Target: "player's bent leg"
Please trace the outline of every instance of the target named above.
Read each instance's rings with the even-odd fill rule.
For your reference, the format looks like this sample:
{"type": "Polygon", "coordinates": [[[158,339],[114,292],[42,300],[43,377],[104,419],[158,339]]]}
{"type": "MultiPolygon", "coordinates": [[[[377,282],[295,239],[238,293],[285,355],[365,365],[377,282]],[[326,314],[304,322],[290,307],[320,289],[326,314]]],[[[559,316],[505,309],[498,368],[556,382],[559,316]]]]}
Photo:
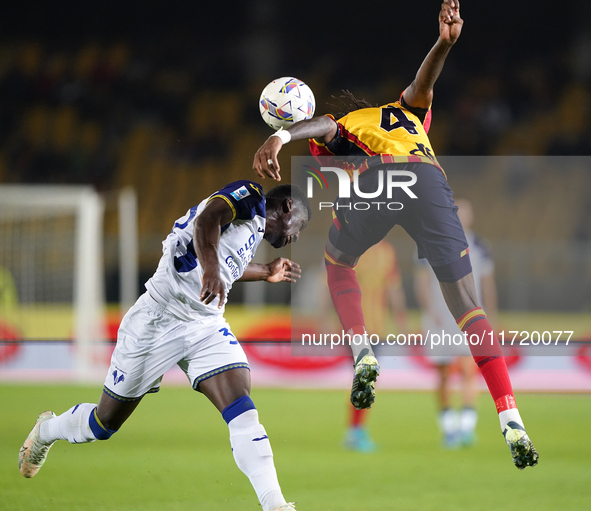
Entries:
{"type": "MultiPolygon", "coordinates": [[[[478,366],[496,406],[503,434],[510,449],[514,463],[518,469],[523,469],[527,466],[533,466],[538,463],[539,455],[524,430],[523,423],[516,405],[512,387],[504,357],[496,336],[484,312],[478,303],[472,274],[470,273],[455,281],[443,281],[440,277],[440,283],[444,298],[459,327],[465,334],[474,360],[478,366]]],[[[434,269],[439,279],[440,274],[434,269]]]]}
{"type": "Polygon", "coordinates": [[[35,476],[45,461],[50,448],[58,440],[66,440],[73,444],[80,444],[109,439],[119,428],[139,404],[139,400],[131,403],[117,401],[103,393],[98,405],[90,403],[79,403],[57,417],[52,411],[47,411],[40,414],[35,425],[29,434],[19,452],[19,470],[24,477],[29,478],[35,476]]]}
{"type": "Polygon", "coordinates": [[[122,425],[130,416],[139,404],[142,398],[131,398],[127,401],[122,400],[122,398],[116,399],[104,391],[99,401],[96,412],[96,419],[102,428],[113,433],[119,430],[122,425]]]}
{"type": "Polygon", "coordinates": [[[458,422],[458,418],[456,410],[450,408],[450,394],[451,394],[449,382],[451,359],[449,363],[439,362],[436,367],[439,377],[438,393],[439,415],[438,419],[439,425],[442,435],[442,444],[445,449],[454,449],[459,447],[458,422]]]}
{"type": "Polygon", "coordinates": [[[354,375],[351,393],[351,402],[356,409],[370,408],[375,400],[375,382],[379,373],[379,365],[366,335],[361,304],[361,294],[360,287],[355,274],[354,267],[358,259],[339,250],[329,241],[326,246],[325,259],[328,285],[332,301],[344,330],[351,338],[350,344],[354,360],[354,375]]]}
{"type": "Polygon", "coordinates": [[[83,443],[92,442],[96,439],[89,425],[90,418],[97,406],[89,403],[82,403],[73,407],[59,416],[50,411],[41,413],[35,425],[24,442],[19,452],[19,469],[22,475],[27,478],[34,477],[45,462],[49,450],[57,440],[67,440],[71,443],[83,443]]]}
{"type": "Polygon", "coordinates": [[[231,445],[235,461],[239,469],[249,478],[264,511],[296,511],[292,504],[288,504],[283,497],[279,484],[273,460],[273,454],[268,436],[264,428],[260,423],[255,405],[249,396],[250,390],[250,372],[246,367],[228,370],[200,382],[198,388],[214,405],[221,413],[229,428],[231,445]]]}
{"type": "Polygon", "coordinates": [[[478,414],[475,408],[475,404],[477,393],[477,387],[476,378],[478,368],[471,357],[459,357],[460,365],[462,376],[462,384],[463,408],[460,414],[460,432],[461,442],[463,446],[470,446],[476,443],[477,437],[475,432],[478,419],[478,414]]]}
{"type": "Polygon", "coordinates": [[[351,405],[350,410],[350,423],[343,442],[344,447],[349,450],[366,453],[370,453],[376,450],[376,444],[372,439],[366,425],[368,410],[364,409],[357,409],[351,405]]]}

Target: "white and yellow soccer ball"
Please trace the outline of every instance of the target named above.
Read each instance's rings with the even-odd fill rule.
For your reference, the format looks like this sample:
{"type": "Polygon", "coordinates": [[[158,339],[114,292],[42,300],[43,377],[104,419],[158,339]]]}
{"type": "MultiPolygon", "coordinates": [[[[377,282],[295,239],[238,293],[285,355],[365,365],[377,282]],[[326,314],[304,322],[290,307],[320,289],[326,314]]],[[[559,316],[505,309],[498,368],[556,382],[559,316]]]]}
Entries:
{"type": "Polygon", "coordinates": [[[265,87],[260,97],[259,106],[261,115],[264,121],[271,127],[276,130],[283,128],[285,129],[297,122],[312,118],[315,108],[315,99],[312,90],[302,81],[292,77],[283,77],[272,81],[265,87]]]}

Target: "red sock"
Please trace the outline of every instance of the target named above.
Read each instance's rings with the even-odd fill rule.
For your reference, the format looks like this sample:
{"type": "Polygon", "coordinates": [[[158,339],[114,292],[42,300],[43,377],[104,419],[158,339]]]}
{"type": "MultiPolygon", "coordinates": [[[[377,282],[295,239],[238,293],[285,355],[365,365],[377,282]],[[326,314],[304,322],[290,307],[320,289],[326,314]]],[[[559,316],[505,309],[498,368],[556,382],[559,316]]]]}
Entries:
{"type": "Polygon", "coordinates": [[[350,425],[352,427],[362,427],[365,421],[367,413],[367,409],[356,409],[354,406],[350,405],[351,412],[350,425]]]}
{"type": "Polygon", "coordinates": [[[476,308],[467,312],[456,321],[462,331],[466,333],[471,352],[484,378],[499,413],[504,410],[516,407],[511,383],[504,357],[496,336],[482,308],[476,308]],[[477,344],[476,335],[479,340],[477,344]]]}
{"type": "Polygon", "coordinates": [[[361,293],[354,269],[350,267],[332,263],[326,258],[327,279],[332,301],[339,318],[344,331],[348,332],[352,327],[364,325],[363,313],[361,306],[361,293]]]}

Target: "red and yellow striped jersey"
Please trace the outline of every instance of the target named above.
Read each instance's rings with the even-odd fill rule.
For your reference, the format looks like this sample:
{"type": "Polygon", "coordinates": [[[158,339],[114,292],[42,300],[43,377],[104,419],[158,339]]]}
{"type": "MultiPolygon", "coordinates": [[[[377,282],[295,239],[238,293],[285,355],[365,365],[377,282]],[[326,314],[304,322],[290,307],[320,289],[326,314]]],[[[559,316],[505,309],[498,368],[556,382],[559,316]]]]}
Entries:
{"type": "Polygon", "coordinates": [[[313,139],[309,139],[311,154],[316,157],[330,157],[334,165],[345,169],[352,175],[353,170],[363,171],[370,167],[387,163],[421,162],[435,165],[443,171],[436,158],[427,135],[431,118],[431,111],[409,107],[401,97],[401,100],[378,107],[355,110],[337,120],[338,127],[336,137],[326,145],[313,139]],[[425,115],[425,121],[420,120],[421,115],[425,115]]]}

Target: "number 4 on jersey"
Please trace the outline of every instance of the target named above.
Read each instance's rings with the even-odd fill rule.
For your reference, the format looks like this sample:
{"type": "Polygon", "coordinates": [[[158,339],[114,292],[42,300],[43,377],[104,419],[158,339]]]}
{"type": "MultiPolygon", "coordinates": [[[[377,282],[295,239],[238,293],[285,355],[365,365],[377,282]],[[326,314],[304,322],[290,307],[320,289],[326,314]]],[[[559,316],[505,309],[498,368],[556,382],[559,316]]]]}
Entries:
{"type": "Polygon", "coordinates": [[[398,128],[404,128],[409,133],[413,135],[418,135],[415,122],[409,119],[408,118],[401,109],[393,106],[382,108],[382,113],[381,117],[380,128],[388,132],[398,128]]]}

